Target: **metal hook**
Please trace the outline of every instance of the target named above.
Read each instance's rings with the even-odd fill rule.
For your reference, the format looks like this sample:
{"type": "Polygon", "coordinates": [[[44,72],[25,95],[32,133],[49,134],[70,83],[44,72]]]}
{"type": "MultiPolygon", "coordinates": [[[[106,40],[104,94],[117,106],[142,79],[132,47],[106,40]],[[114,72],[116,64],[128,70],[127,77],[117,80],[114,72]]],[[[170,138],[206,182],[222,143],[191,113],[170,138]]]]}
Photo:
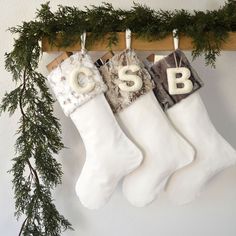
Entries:
{"type": "Polygon", "coordinates": [[[178,49],[179,45],[179,42],[178,31],[179,30],[175,29],[173,31],[173,38],[174,46],[174,50],[178,49]]]}
{"type": "Polygon", "coordinates": [[[85,30],[81,36],[81,51],[83,55],[86,51],[85,45],[86,41],[86,32],[85,30]]]}
{"type": "Polygon", "coordinates": [[[126,40],[126,49],[130,49],[131,47],[131,30],[130,29],[126,29],[126,36],[125,34],[126,40]]]}

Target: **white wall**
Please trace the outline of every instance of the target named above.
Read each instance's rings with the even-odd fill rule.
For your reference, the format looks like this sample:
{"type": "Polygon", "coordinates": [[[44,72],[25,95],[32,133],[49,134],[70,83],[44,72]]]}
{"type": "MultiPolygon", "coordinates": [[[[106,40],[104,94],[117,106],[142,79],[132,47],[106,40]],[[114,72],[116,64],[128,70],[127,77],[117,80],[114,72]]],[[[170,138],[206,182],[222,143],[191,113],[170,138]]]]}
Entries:
{"type": "MultiPolygon", "coordinates": [[[[144,208],[134,208],[123,198],[120,185],[110,201],[102,210],[92,211],[83,208],[75,194],[74,187],[84,162],[85,152],[82,142],[78,133],[71,121],[64,116],[58,104],[54,104],[56,116],[60,118],[63,130],[63,138],[65,145],[71,147],[61,152],[58,159],[63,165],[63,184],[56,189],[54,196],[59,209],[73,224],[75,231],[62,234],[68,236],[121,236],[145,236],[190,236],[236,236],[236,188],[235,184],[236,174],[236,167],[231,168],[216,177],[209,185],[205,192],[194,202],[188,205],[180,207],[173,206],[167,199],[164,193],[149,206],[144,208]]],[[[216,69],[204,67],[204,61],[201,57],[192,63],[205,83],[205,87],[201,90],[201,94],[214,124],[222,135],[236,148],[236,95],[235,91],[236,85],[236,65],[236,52],[223,52],[217,61],[216,69]]],[[[11,177],[7,172],[11,167],[11,160],[14,155],[14,145],[15,139],[14,134],[17,127],[18,113],[9,119],[5,113],[0,119],[0,199],[0,235],[9,236],[17,235],[21,222],[17,223],[14,217],[14,204],[11,177]]],[[[0,0],[1,13],[0,18],[0,97],[15,86],[11,81],[11,75],[4,70],[4,52],[12,50],[13,39],[10,33],[5,31],[9,26],[13,26],[32,19],[36,8],[45,1],[31,0],[0,0]]],[[[195,1],[183,0],[161,1],[150,0],[148,1],[140,1],[154,8],[172,9],[176,8],[197,9],[209,9],[218,8],[224,1],[209,0],[195,1]]],[[[53,0],[50,5],[55,9],[57,4],[74,5],[98,4],[103,1],[67,0],[53,0]]],[[[47,72],[44,66],[56,55],[49,55],[45,54],[42,59],[40,69],[46,76],[47,72]]],[[[128,8],[132,5],[132,1],[113,1],[116,7],[128,8]]],[[[139,54],[143,56],[147,54],[139,54]]]]}

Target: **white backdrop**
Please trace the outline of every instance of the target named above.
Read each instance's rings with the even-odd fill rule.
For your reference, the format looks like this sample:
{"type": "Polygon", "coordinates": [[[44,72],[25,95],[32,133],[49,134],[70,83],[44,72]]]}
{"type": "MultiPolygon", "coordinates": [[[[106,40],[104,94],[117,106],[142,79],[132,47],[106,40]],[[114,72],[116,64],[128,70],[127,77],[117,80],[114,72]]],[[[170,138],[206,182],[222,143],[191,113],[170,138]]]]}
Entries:
{"type": "MultiPolygon", "coordinates": [[[[71,121],[65,117],[57,103],[55,103],[55,115],[60,118],[63,131],[63,139],[66,146],[71,147],[61,152],[58,159],[62,164],[64,173],[63,184],[56,189],[54,196],[58,208],[72,223],[75,231],[68,231],[62,235],[69,236],[121,236],[145,236],[190,236],[236,236],[236,188],[235,184],[236,174],[236,167],[229,168],[211,181],[202,196],[192,203],[181,207],[173,206],[167,199],[164,193],[148,207],[142,208],[136,208],[131,206],[122,195],[120,185],[111,200],[105,207],[97,211],[88,210],[81,205],[75,194],[74,187],[84,162],[85,151],[79,134],[71,121]]],[[[205,87],[200,91],[213,123],[221,134],[236,148],[236,95],[235,91],[236,85],[236,65],[236,52],[222,52],[222,56],[217,59],[216,69],[206,68],[202,57],[192,63],[205,83],[205,87]]],[[[14,217],[14,204],[11,177],[7,172],[11,167],[11,160],[14,154],[14,147],[15,139],[14,134],[17,127],[18,113],[10,118],[4,113],[0,119],[0,150],[1,154],[0,163],[0,235],[9,236],[17,235],[21,222],[17,222],[14,217]]],[[[0,97],[15,86],[11,81],[11,75],[4,70],[4,52],[12,50],[13,39],[10,33],[5,31],[9,26],[13,26],[32,19],[36,8],[45,1],[33,0],[0,0],[1,13],[0,18],[0,97]]],[[[136,1],[144,3],[153,8],[172,9],[176,8],[195,9],[201,10],[218,8],[225,1],[207,0],[198,1],[192,0],[183,0],[161,1],[149,0],[147,1],[136,1]]],[[[55,0],[50,3],[54,11],[58,4],[82,6],[89,4],[98,4],[103,1],[82,0],[78,1],[74,0],[55,0]]],[[[44,66],[56,56],[45,54],[42,58],[40,65],[40,71],[46,75],[48,74],[44,66]]],[[[118,7],[127,8],[132,5],[132,1],[114,1],[114,6],[118,7]]],[[[148,54],[139,53],[140,57],[148,54]]],[[[186,55],[191,59],[190,52],[186,55]]],[[[93,53],[94,59],[98,56],[93,53]]]]}

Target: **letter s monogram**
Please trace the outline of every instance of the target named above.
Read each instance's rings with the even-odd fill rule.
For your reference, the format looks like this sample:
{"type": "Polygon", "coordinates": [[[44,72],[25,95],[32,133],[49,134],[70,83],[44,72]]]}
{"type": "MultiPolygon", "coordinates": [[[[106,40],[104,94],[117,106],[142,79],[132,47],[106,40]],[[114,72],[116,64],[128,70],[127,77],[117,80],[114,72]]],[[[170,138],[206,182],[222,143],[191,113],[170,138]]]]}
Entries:
{"type": "Polygon", "coordinates": [[[121,90],[124,91],[129,92],[133,92],[137,91],[141,89],[143,84],[142,80],[139,76],[132,74],[127,74],[128,71],[130,71],[134,73],[141,69],[140,68],[138,65],[129,65],[122,67],[118,72],[119,79],[123,81],[132,81],[133,83],[133,85],[129,86],[125,83],[127,82],[123,82],[118,85],[121,90]]]}

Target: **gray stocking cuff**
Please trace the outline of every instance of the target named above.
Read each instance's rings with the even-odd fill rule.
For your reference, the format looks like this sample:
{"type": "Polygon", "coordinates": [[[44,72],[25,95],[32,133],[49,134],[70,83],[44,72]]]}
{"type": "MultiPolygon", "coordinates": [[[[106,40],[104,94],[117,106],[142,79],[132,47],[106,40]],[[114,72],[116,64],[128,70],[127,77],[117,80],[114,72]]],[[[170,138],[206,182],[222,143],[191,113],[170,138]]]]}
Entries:
{"type": "Polygon", "coordinates": [[[171,107],[199,89],[203,86],[203,82],[202,81],[199,77],[198,75],[189,62],[187,58],[181,50],[178,49],[173,52],[164,58],[160,60],[154,64],[145,60],[144,64],[150,73],[153,80],[155,81],[156,87],[154,90],[155,95],[160,104],[164,110],[165,110],[171,107]],[[191,74],[190,79],[193,85],[193,88],[191,92],[186,94],[172,95],[169,92],[168,88],[167,71],[166,73],[167,68],[175,68],[176,66],[176,61],[177,61],[178,65],[181,64],[181,67],[186,67],[190,70],[191,74]],[[174,54],[174,52],[176,56],[176,60],[175,62],[174,54]]]}
{"type": "Polygon", "coordinates": [[[143,63],[139,60],[135,52],[131,49],[127,49],[118,54],[114,56],[104,65],[99,68],[100,71],[103,77],[104,81],[108,88],[105,94],[108,101],[114,113],[119,112],[125,108],[133,103],[136,99],[152,90],[155,86],[148,72],[144,67],[143,63]],[[134,74],[141,78],[142,82],[142,87],[138,91],[132,92],[124,91],[119,88],[119,84],[125,83],[129,86],[132,86],[132,82],[127,81],[125,82],[119,79],[118,73],[119,69],[128,65],[138,65],[140,69],[134,74]]]}

